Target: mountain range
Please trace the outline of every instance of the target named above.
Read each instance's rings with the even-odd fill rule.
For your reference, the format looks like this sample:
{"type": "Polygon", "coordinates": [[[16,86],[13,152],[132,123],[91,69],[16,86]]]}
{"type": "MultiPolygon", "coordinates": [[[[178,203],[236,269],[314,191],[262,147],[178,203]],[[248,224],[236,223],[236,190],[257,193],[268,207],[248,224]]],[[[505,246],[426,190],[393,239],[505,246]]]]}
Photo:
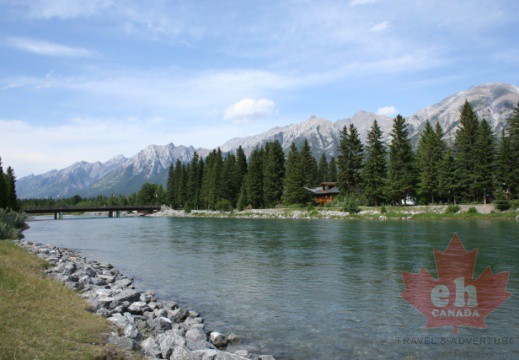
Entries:
{"type": "MultiPolygon", "coordinates": [[[[131,158],[126,158],[120,155],[104,163],[99,162],[91,163],[82,161],[60,170],[52,170],[43,174],[26,176],[17,181],[17,193],[20,198],[70,197],[74,195],[89,196],[119,194],[127,195],[138,190],[144,182],[166,183],[169,165],[179,159],[184,162],[190,161],[195,151],[202,156],[206,156],[211,150],[189,146],[176,146],[172,143],[165,145],[150,145],[131,158]]],[[[427,120],[434,126],[438,121],[444,130],[447,141],[452,141],[459,123],[459,114],[464,102],[468,100],[479,117],[488,120],[497,136],[506,127],[506,119],[511,115],[513,107],[519,103],[519,87],[502,83],[492,83],[472,87],[466,90],[449,96],[437,103],[420,110],[407,118],[411,139],[415,144],[427,120]]],[[[384,138],[388,143],[393,121],[390,117],[359,110],[353,117],[333,121],[313,116],[301,122],[281,127],[276,127],[260,134],[241,138],[234,138],[219,146],[223,152],[234,152],[240,145],[247,155],[257,146],[270,141],[278,140],[287,152],[293,141],[299,146],[307,139],[315,156],[321,156],[322,152],[329,156],[337,154],[338,145],[342,128],[352,123],[357,127],[361,140],[365,140],[372,123],[376,119],[384,134],[384,138]]]]}

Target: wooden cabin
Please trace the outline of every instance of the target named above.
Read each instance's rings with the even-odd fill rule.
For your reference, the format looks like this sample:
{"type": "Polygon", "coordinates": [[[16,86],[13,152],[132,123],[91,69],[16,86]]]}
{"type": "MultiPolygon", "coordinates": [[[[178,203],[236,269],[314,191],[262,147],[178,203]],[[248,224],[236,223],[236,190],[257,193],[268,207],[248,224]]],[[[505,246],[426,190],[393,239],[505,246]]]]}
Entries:
{"type": "Polygon", "coordinates": [[[340,190],[336,186],[336,182],[321,182],[320,187],[314,188],[305,188],[311,195],[314,201],[318,204],[323,205],[334,200],[334,198],[338,196],[340,190]]]}

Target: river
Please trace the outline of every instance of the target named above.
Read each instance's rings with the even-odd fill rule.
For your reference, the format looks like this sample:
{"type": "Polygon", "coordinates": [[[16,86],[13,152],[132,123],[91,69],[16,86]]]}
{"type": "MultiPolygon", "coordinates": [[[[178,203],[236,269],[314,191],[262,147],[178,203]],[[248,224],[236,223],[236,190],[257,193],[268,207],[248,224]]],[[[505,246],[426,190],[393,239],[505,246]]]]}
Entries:
{"type": "Polygon", "coordinates": [[[112,263],[128,276],[134,277],[136,288],[155,290],[158,296],[178,301],[182,305],[201,313],[207,321],[207,329],[236,334],[242,339],[236,349],[246,349],[252,352],[273,354],[277,359],[342,359],[347,358],[374,359],[468,358],[519,359],[519,225],[515,221],[423,221],[263,220],[204,218],[88,218],[67,216],[61,222],[38,217],[24,233],[27,240],[48,243],[80,250],[85,256],[112,263]],[[493,272],[510,271],[507,289],[513,295],[486,318],[487,329],[460,327],[460,333],[455,335],[450,327],[424,329],[426,318],[399,296],[405,289],[401,271],[418,273],[422,265],[436,278],[433,249],[444,251],[456,231],[468,251],[479,248],[474,279],[490,264],[493,272]],[[511,343],[499,343],[497,339],[510,339],[511,343]]]}

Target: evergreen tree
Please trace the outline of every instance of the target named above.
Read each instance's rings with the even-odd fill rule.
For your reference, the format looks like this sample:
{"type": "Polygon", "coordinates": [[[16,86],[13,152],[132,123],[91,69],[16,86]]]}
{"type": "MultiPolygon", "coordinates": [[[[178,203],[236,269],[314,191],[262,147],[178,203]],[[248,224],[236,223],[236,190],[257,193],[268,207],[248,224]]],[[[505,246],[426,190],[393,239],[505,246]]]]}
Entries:
{"type": "Polygon", "coordinates": [[[450,202],[456,203],[458,198],[457,193],[458,189],[456,175],[456,163],[451,151],[447,149],[443,156],[439,166],[438,183],[438,190],[440,198],[445,201],[450,202]]]}
{"type": "Polygon", "coordinates": [[[501,140],[497,157],[496,174],[497,188],[505,194],[505,195],[510,196],[510,185],[514,183],[514,173],[515,169],[514,166],[519,166],[516,161],[512,156],[510,138],[503,129],[501,140]]]}
{"type": "Polygon", "coordinates": [[[4,178],[5,179],[6,201],[6,208],[9,208],[15,211],[19,210],[18,200],[17,198],[15,185],[16,179],[14,174],[14,170],[10,167],[8,167],[7,172],[4,178]]]}
{"type": "Polygon", "coordinates": [[[334,156],[333,155],[330,159],[328,166],[329,170],[329,181],[334,182],[338,181],[337,180],[337,164],[334,156]]]}
{"type": "MultiPolygon", "coordinates": [[[[175,190],[176,191],[175,187],[177,179],[175,177],[175,166],[171,163],[168,169],[168,176],[166,185],[168,194],[167,196],[168,202],[172,208],[178,208],[176,203],[175,202],[176,194],[175,190]]],[[[179,161],[181,160],[176,160],[179,161]]]]}
{"type": "Polygon", "coordinates": [[[362,173],[363,186],[365,195],[368,197],[370,205],[378,206],[384,197],[387,172],[386,155],[386,150],[382,140],[382,132],[375,119],[367,136],[364,167],[362,173]]]}
{"type": "Polygon", "coordinates": [[[222,190],[222,199],[228,200],[234,208],[235,206],[239,195],[240,189],[236,187],[237,184],[234,178],[236,165],[236,156],[233,154],[228,154],[223,161],[222,182],[223,189],[222,190]]]}
{"type": "Polygon", "coordinates": [[[319,181],[331,181],[329,178],[329,169],[328,162],[326,158],[326,155],[323,153],[321,157],[318,166],[319,181]]]}
{"type": "Polygon", "coordinates": [[[317,163],[311,152],[311,149],[309,145],[308,140],[305,139],[303,146],[300,153],[301,162],[302,170],[303,170],[304,186],[309,187],[313,187],[319,184],[321,180],[318,177],[318,172],[317,163]]]}
{"type": "Polygon", "coordinates": [[[238,147],[236,154],[236,164],[234,172],[234,174],[235,187],[239,192],[244,181],[244,178],[247,172],[247,160],[244,152],[241,146],[238,147]]]}
{"type": "Polygon", "coordinates": [[[284,152],[278,140],[270,143],[265,147],[264,176],[263,188],[264,203],[266,207],[273,207],[281,202],[283,191],[283,184],[285,169],[285,161],[284,152]]]}
{"type": "Polygon", "coordinates": [[[340,148],[340,154],[338,158],[339,173],[338,174],[339,189],[344,196],[348,193],[358,193],[360,189],[363,160],[363,146],[359,137],[358,131],[354,125],[350,123],[349,130],[345,127],[343,129],[341,133],[340,148]]]}
{"type": "Polygon", "coordinates": [[[414,155],[409,137],[409,133],[405,119],[401,115],[397,115],[393,122],[393,128],[391,134],[392,139],[389,148],[388,181],[388,194],[392,203],[400,203],[403,199],[404,203],[408,197],[414,196],[415,192],[415,188],[417,181],[417,173],[414,155]]]}
{"type": "Polygon", "coordinates": [[[187,171],[186,197],[184,207],[187,205],[191,208],[198,209],[200,204],[200,198],[201,182],[203,174],[203,169],[204,165],[203,160],[199,158],[199,155],[195,152],[191,161],[189,164],[187,171]]]}
{"type": "Polygon", "coordinates": [[[0,209],[5,209],[7,205],[7,191],[6,186],[5,175],[3,171],[2,163],[0,157],[0,209]]]}
{"type": "Polygon", "coordinates": [[[512,116],[508,119],[508,123],[509,127],[508,131],[510,142],[510,150],[512,162],[512,168],[513,170],[510,176],[510,183],[507,184],[513,197],[517,198],[519,194],[519,102],[513,110],[512,116]]]}
{"type": "Polygon", "coordinates": [[[438,181],[439,167],[443,154],[442,150],[443,144],[443,131],[437,122],[436,132],[433,129],[428,120],[422,133],[421,131],[417,152],[417,163],[419,171],[418,193],[422,198],[431,203],[434,203],[438,196],[439,188],[438,181]]]}
{"type": "Polygon", "coordinates": [[[246,181],[244,181],[241,188],[239,196],[237,201],[237,205],[236,206],[239,211],[241,211],[245,209],[245,207],[249,205],[249,202],[247,192],[247,185],[246,181]]]}
{"type": "Polygon", "coordinates": [[[456,165],[456,177],[459,181],[458,185],[459,193],[464,200],[476,201],[477,194],[475,182],[477,174],[476,171],[476,164],[478,160],[476,157],[476,141],[478,133],[479,122],[478,118],[471,105],[466,101],[460,113],[460,124],[455,137],[454,146],[456,165]]]}
{"type": "Polygon", "coordinates": [[[285,174],[283,200],[286,205],[295,204],[302,204],[306,203],[308,196],[304,188],[305,182],[303,175],[302,161],[300,156],[294,143],[292,143],[289,153],[287,157],[285,174]]]}
{"type": "Polygon", "coordinates": [[[250,205],[254,208],[261,208],[264,206],[263,197],[263,180],[264,182],[263,174],[264,148],[255,148],[251,154],[250,159],[248,165],[247,180],[247,193],[250,205]]]}
{"type": "Polygon", "coordinates": [[[492,129],[488,122],[484,118],[479,124],[475,147],[476,151],[474,155],[477,159],[475,166],[474,189],[478,197],[483,199],[483,203],[487,203],[488,198],[492,195],[494,185],[495,149],[495,140],[492,129]]]}

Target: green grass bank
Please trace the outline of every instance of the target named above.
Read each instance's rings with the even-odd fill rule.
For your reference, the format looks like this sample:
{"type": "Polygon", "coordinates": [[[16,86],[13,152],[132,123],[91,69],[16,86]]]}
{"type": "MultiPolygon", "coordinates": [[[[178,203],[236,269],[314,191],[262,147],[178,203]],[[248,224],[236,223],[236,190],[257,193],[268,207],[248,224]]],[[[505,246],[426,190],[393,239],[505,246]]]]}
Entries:
{"type": "Polygon", "coordinates": [[[47,267],[47,263],[8,240],[0,240],[0,359],[124,359],[130,356],[110,345],[106,345],[106,335],[111,329],[106,319],[89,312],[87,303],[74,292],[55,280],[45,276],[43,270],[47,267]]]}

